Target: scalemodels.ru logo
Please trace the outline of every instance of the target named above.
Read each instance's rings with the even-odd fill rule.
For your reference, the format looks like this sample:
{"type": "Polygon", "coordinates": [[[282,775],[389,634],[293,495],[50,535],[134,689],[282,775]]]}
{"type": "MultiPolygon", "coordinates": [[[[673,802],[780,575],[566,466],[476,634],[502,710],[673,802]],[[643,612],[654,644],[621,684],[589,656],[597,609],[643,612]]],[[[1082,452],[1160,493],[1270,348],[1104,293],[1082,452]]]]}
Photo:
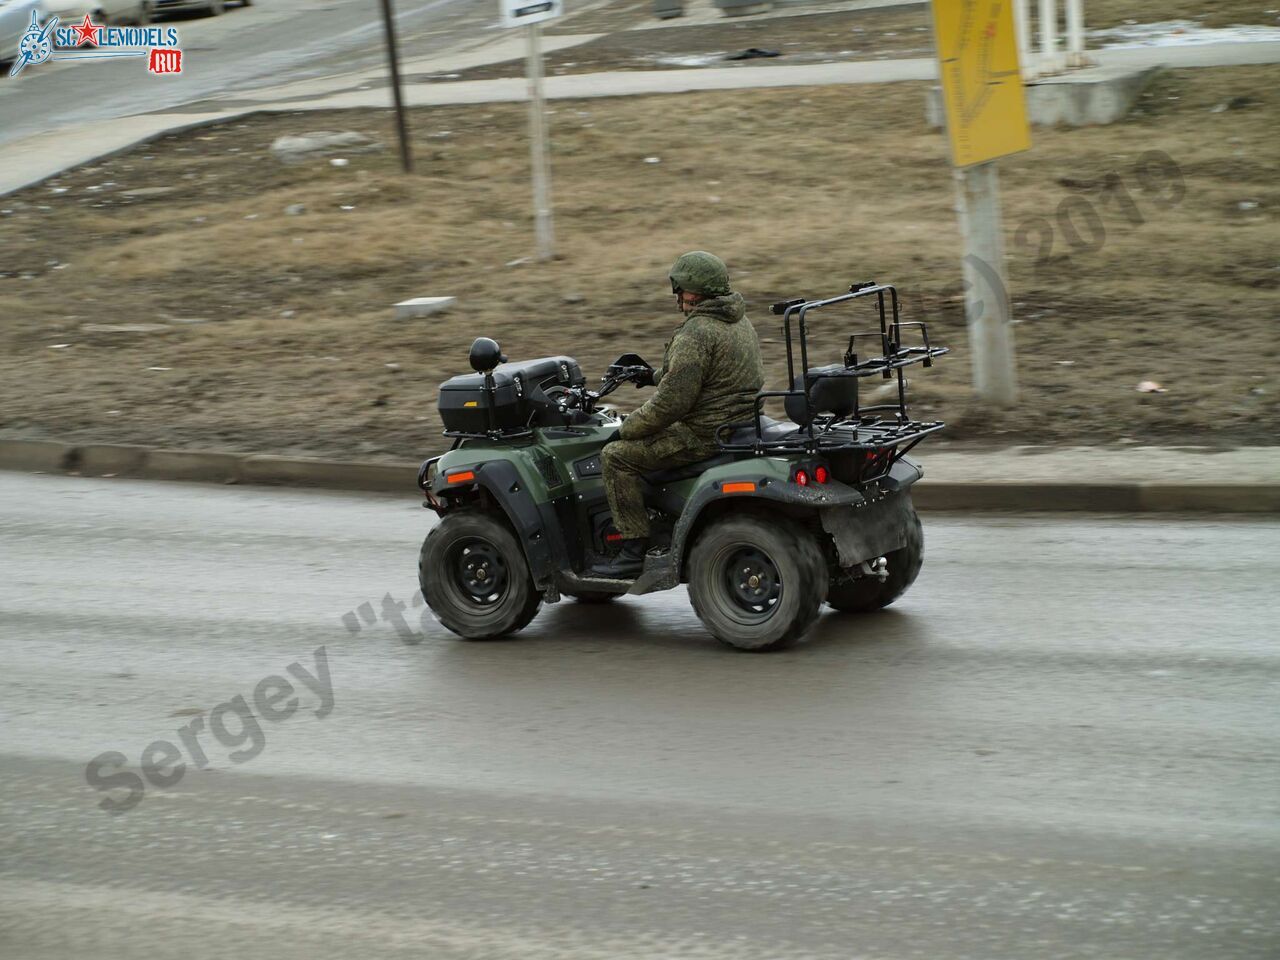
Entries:
{"type": "Polygon", "coordinates": [[[115,27],[93,23],[88,13],[80,24],[59,27],[59,18],[53,16],[42,26],[37,11],[32,11],[30,24],[19,43],[19,54],[10,71],[10,77],[16,76],[29,65],[36,65],[52,60],[100,59],[126,57],[146,57],[148,72],[155,74],[178,74],[182,72],[182,52],[177,29],[172,27],[115,27]]]}

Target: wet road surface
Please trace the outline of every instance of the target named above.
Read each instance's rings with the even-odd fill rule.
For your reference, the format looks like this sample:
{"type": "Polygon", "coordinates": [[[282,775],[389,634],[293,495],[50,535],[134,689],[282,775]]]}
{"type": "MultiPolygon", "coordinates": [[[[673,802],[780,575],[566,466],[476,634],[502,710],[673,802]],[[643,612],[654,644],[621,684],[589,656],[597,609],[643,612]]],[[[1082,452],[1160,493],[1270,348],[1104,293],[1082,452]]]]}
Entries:
{"type": "Polygon", "coordinates": [[[1274,643],[1280,523],[1262,520],[927,516],[925,571],[897,608],[864,618],[824,615],[808,643],[781,655],[738,654],[705,636],[681,591],[599,607],[555,604],[511,642],[455,642],[414,604],[416,549],[432,517],[409,499],[0,473],[0,955],[18,957],[318,957],[1263,958],[1279,951],[1280,669],[1274,643]],[[122,755],[96,772],[135,779],[100,790],[86,784],[86,763],[111,750],[122,755]],[[150,752],[164,789],[137,778],[144,751],[150,752]],[[385,596],[404,604],[401,627],[382,615],[385,596]]]}

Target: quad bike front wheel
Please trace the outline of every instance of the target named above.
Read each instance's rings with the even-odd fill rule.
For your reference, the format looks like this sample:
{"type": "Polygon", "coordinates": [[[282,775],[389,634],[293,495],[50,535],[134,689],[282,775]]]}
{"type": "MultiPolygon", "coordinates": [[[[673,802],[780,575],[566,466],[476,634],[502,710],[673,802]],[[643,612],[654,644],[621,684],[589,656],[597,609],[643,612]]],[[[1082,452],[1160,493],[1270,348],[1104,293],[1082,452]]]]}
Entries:
{"type": "Polygon", "coordinates": [[[841,571],[832,569],[833,576],[826,598],[827,603],[835,609],[844,612],[868,612],[886,607],[904,594],[918,576],[923,560],[923,530],[918,516],[912,509],[906,532],[906,542],[903,547],[886,555],[889,575],[882,581],[876,577],[864,577],[852,580],[845,579],[841,571]]]}
{"type": "Polygon", "coordinates": [[[766,520],[755,516],[728,516],[712,522],[697,539],[689,558],[689,593],[694,610],[707,629],[720,640],[739,649],[760,652],[780,649],[794,643],[811,627],[820,610],[828,583],[823,556],[813,536],[789,519],[766,520]]]}
{"type": "Polygon", "coordinates": [[[524,628],[536,614],[542,600],[532,581],[523,550],[510,530],[498,520],[476,510],[448,513],[426,536],[420,553],[419,579],[424,598],[442,624],[457,635],[473,641],[499,638],[524,628]]]}

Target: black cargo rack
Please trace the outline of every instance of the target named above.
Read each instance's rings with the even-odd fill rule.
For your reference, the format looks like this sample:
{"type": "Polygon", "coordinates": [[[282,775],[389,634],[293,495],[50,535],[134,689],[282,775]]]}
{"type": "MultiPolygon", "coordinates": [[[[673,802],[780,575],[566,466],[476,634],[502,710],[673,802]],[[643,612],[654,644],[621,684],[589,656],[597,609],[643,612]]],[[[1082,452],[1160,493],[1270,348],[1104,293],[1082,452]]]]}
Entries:
{"type": "Polygon", "coordinates": [[[895,286],[868,281],[852,284],[847,293],[816,301],[800,298],[772,304],[772,312],[783,317],[789,390],[760,392],[755,399],[754,436],[749,442],[731,442],[727,432],[733,432],[726,424],[717,434],[721,449],[732,452],[829,454],[838,451],[864,451],[863,459],[877,463],[876,476],[860,477],[859,482],[868,482],[887,472],[893,460],[907,452],[928,435],[945,427],[942,421],[913,421],[907,413],[905,368],[918,364],[926,368],[950,349],[931,345],[926,323],[901,321],[899,297],[895,286]],[[813,372],[809,370],[806,317],[812,311],[874,296],[879,320],[878,329],[851,333],[841,367],[813,372]],[[897,379],[897,402],[862,406],[854,389],[850,414],[828,413],[814,409],[812,389],[821,380],[878,377],[884,380],[897,379]],[[774,440],[764,436],[763,409],[766,400],[796,398],[805,403],[805,423],[796,430],[774,440]],[[862,359],[855,348],[859,339],[879,339],[879,354],[862,359]],[[904,331],[918,330],[919,344],[906,345],[903,341],[904,331]],[[800,370],[804,371],[803,388],[797,388],[797,338],[800,370]],[[792,320],[796,320],[797,337],[793,339],[792,320]]]}

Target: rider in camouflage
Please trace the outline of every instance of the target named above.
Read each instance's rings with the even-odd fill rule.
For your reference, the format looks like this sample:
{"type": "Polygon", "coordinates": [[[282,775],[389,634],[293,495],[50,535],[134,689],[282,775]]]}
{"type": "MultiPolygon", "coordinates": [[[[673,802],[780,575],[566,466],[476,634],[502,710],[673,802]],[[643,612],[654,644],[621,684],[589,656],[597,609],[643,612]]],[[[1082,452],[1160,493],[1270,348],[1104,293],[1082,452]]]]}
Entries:
{"type": "Polygon", "coordinates": [[[650,531],[643,495],[642,474],[705,460],[716,453],[715,429],[723,424],[749,421],[754,413],[754,400],[764,381],[758,338],[746,314],[744,297],[731,290],[726,264],[710,253],[695,251],[681,255],[670,271],[671,286],[685,319],[666,346],[662,366],[648,381],[658,386],[654,396],[624,420],[618,439],[603,449],[603,477],[614,521],[623,538],[621,550],[611,561],[594,569],[597,575],[630,580],[640,573],[650,531]]]}

